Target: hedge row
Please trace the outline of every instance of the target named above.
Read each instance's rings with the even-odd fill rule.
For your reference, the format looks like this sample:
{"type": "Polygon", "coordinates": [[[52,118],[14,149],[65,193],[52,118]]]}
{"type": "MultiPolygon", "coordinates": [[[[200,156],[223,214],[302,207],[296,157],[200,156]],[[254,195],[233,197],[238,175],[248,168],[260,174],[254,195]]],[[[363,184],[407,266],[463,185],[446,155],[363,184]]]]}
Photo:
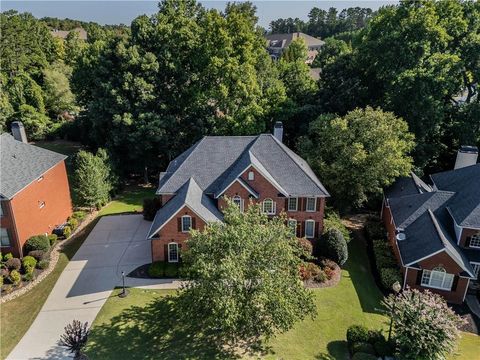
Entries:
{"type": "Polygon", "coordinates": [[[360,360],[375,360],[379,357],[383,358],[387,356],[392,356],[395,349],[393,344],[387,341],[381,331],[371,330],[367,329],[365,326],[359,325],[353,325],[348,328],[346,333],[348,348],[353,359],[360,360]]]}

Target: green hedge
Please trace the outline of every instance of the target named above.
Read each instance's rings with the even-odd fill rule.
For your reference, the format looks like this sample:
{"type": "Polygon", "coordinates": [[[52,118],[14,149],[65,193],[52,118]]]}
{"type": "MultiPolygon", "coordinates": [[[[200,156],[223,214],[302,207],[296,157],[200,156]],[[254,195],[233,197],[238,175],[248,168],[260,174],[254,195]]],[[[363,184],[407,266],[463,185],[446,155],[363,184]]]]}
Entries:
{"type": "Polygon", "coordinates": [[[50,242],[47,236],[43,235],[38,235],[30,237],[26,242],[25,245],[25,252],[28,253],[31,251],[40,250],[47,252],[50,248],[50,242]]]}

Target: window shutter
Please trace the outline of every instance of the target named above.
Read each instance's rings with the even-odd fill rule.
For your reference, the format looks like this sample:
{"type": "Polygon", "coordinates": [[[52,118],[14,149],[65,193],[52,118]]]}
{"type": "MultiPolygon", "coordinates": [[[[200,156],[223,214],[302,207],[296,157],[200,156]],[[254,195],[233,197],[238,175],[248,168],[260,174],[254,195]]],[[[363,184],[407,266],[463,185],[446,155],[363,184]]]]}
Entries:
{"type": "Polygon", "coordinates": [[[162,260],[167,261],[169,260],[168,248],[168,245],[166,244],[164,244],[164,259],[162,260]]]}
{"type": "Polygon", "coordinates": [[[192,220],[192,224],[190,225],[192,225],[192,229],[196,229],[196,219],[197,218],[193,217],[190,219],[192,220]]]}
{"type": "Polygon", "coordinates": [[[180,216],[178,219],[177,217],[177,224],[178,232],[181,232],[182,230],[182,220],[180,216]]]}
{"type": "Polygon", "coordinates": [[[421,285],[422,278],[423,272],[423,270],[418,270],[417,272],[416,285],[421,285]]]}
{"type": "Polygon", "coordinates": [[[301,231],[302,223],[301,221],[297,221],[296,234],[296,236],[300,238],[301,236],[301,231]]]}
{"type": "Polygon", "coordinates": [[[465,241],[465,247],[469,247],[470,245],[470,243],[471,237],[467,237],[465,241]]]}
{"type": "Polygon", "coordinates": [[[453,282],[452,284],[451,291],[456,291],[459,279],[459,276],[454,276],[453,282]]]}
{"type": "Polygon", "coordinates": [[[302,211],[306,211],[307,200],[306,198],[302,198],[302,211]]]}
{"type": "Polygon", "coordinates": [[[316,207],[316,211],[320,211],[321,205],[321,198],[317,198],[316,207]]]}
{"type": "Polygon", "coordinates": [[[287,198],[289,197],[285,198],[285,206],[284,210],[287,211],[288,211],[289,207],[288,206],[289,198],[287,198]]]}

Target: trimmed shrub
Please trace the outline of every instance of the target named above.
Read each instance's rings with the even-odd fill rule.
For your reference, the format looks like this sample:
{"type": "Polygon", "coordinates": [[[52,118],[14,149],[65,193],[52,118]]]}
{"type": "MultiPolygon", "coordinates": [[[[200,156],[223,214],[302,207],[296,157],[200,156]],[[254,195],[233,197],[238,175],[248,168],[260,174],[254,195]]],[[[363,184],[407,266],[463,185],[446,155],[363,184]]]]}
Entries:
{"type": "Polygon", "coordinates": [[[30,237],[26,242],[25,245],[25,252],[28,253],[31,251],[37,250],[41,250],[45,252],[47,252],[50,248],[50,243],[48,237],[44,235],[38,235],[30,237]]]}
{"type": "Polygon", "coordinates": [[[165,263],[165,277],[170,278],[174,278],[178,277],[178,264],[176,263],[165,263]]]}
{"type": "Polygon", "coordinates": [[[331,280],[333,277],[335,273],[336,272],[332,269],[328,267],[327,267],[323,270],[328,280],[331,280]]]}
{"type": "Polygon", "coordinates": [[[21,262],[20,259],[16,258],[11,258],[5,262],[6,267],[10,270],[20,270],[21,266],[21,262]]]}
{"type": "Polygon", "coordinates": [[[40,260],[37,264],[37,268],[42,270],[48,268],[49,264],[49,261],[47,260],[40,260]]]}
{"type": "Polygon", "coordinates": [[[375,350],[372,344],[371,344],[367,342],[355,342],[357,343],[353,343],[352,347],[352,351],[351,351],[353,354],[358,353],[365,353],[375,355],[375,350]]]}
{"type": "Polygon", "coordinates": [[[388,267],[396,267],[397,265],[396,260],[394,256],[391,248],[387,241],[383,240],[377,240],[372,240],[374,254],[375,258],[375,262],[378,269],[388,267]]]}
{"type": "Polygon", "coordinates": [[[50,241],[50,246],[53,246],[57,240],[58,238],[59,237],[55,234],[50,234],[49,236],[48,234],[49,243],[50,241]]]}
{"type": "Polygon", "coordinates": [[[330,229],[324,236],[321,240],[321,252],[327,257],[331,259],[337,263],[341,266],[347,261],[348,257],[348,251],[347,244],[342,234],[339,230],[335,229],[330,229]]]}
{"type": "Polygon", "coordinates": [[[365,226],[365,230],[367,235],[371,240],[376,239],[381,239],[385,238],[386,234],[386,231],[381,222],[373,220],[369,220],[366,224],[365,226]]]}
{"type": "Polygon", "coordinates": [[[12,283],[13,285],[17,285],[19,284],[21,280],[21,276],[19,272],[16,270],[12,270],[10,273],[9,278],[8,278],[11,284],[12,283]]]}
{"type": "Polygon", "coordinates": [[[74,230],[78,227],[78,220],[75,218],[71,217],[67,222],[71,229],[74,230]]]}
{"type": "Polygon", "coordinates": [[[313,251],[313,246],[311,242],[308,239],[304,238],[298,238],[298,243],[301,248],[310,256],[312,255],[313,251]]]}
{"type": "Polygon", "coordinates": [[[75,211],[72,215],[71,217],[78,220],[79,222],[83,220],[86,217],[87,213],[83,211],[75,211]]]}
{"type": "Polygon", "coordinates": [[[8,253],[4,255],[3,260],[4,261],[8,261],[8,260],[13,258],[13,257],[12,253],[8,253]]]}
{"type": "Polygon", "coordinates": [[[346,336],[348,344],[351,346],[355,343],[360,342],[368,342],[369,340],[370,333],[368,329],[364,326],[362,325],[351,325],[347,330],[346,336]]]}
{"type": "Polygon", "coordinates": [[[70,226],[65,226],[63,229],[63,235],[65,239],[69,238],[72,232],[72,230],[70,226]]]}
{"type": "Polygon", "coordinates": [[[374,355],[368,353],[358,352],[353,355],[352,360],[377,360],[377,357],[374,355]]]}
{"type": "Polygon", "coordinates": [[[2,263],[0,269],[0,276],[7,277],[8,277],[9,273],[9,271],[5,264],[2,263]]]}
{"type": "Polygon", "coordinates": [[[149,221],[153,221],[157,211],[161,208],[160,199],[156,197],[153,198],[145,198],[143,201],[143,216],[145,220],[149,221]]]}
{"type": "Polygon", "coordinates": [[[34,257],[30,256],[26,256],[22,259],[22,263],[23,267],[27,273],[29,270],[27,269],[34,269],[37,263],[37,261],[34,257]]]}
{"type": "Polygon", "coordinates": [[[369,333],[369,338],[368,342],[373,345],[375,343],[379,341],[385,341],[385,338],[381,331],[377,330],[370,330],[369,333]]]}
{"type": "Polygon", "coordinates": [[[324,271],[320,269],[320,271],[316,274],[314,275],[313,279],[317,282],[322,283],[330,279],[324,271]]]}
{"type": "Polygon", "coordinates": [[[35,251],[30,251],[28,254],[28,256],[32,256],[33,257],[38,261],[39,261],[45,258],[46,257],[46,253],[42,250],[33,250],[35,251]]]}
{"type": "Polygon", "coordinates": [[[398,283],[402,284],[402,278],[400,273],[398,269],[394,268],[381,268],[379,270],[381,283],[383,287],[387,290],[392,290],[392,285],[396,282],[400,282],[398,283]]]}
{"type": "Polygon", "coordinates": [[[23,280],[28,282],[34,280],[35,276],[34,272],[32,271],[30,271],[23,275],[23,280]]]}
{"type": "Polygon", "coordinates": [[[301,265],[300,270],[300,276],[303,281],[311,280],[312,279],[316,277],[314,276],[320,276],[320,273],[323,272],[321,268],[317,265],[311,262],[306,262],[301,265]]]}
{"type": "Polygon", "coordinates": [[[392,356],[394,353],[394,347],[389,342],[384,339],[382,340],[376,341],[374,344],[374,348],[378,356],[384,357],[387,356],[392,356]]]}
{"type": "Polygon", "coordinates": [[[152,263],[151,263],[148,269],[148,273],[150,277],[155,278],[161,278],[165,276],[165,262],[161,261],[156,261],[152,263]]]}
{"type": "Polygon", "coordinates": [[[323,228],[323,233],[325,233],[332,229],[336,229],[340,231],[342,234],[346,242],[349,243],[351,239],[350,235],[350,231],[347,228],[342,222],[340,217],[338,213],[332,210],[328,210],[326,214],[324,221],[323,228]]]}

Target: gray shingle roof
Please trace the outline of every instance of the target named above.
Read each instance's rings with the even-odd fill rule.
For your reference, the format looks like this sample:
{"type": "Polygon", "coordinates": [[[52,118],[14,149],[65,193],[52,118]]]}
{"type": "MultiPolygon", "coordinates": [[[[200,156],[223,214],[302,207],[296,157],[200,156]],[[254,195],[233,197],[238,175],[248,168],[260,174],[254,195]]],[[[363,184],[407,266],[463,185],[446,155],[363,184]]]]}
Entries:
{"type": "Polygon", "coordinates": [[[206,222],[215,222],[223,220],[223,215],[216,207],[213,200],[204,194],[202,190],[192,177],[181,186],[176,195],[161,208],[157,213],[148,234],[148,238],[150,238],[156,234],[167,221],[186,205],[187,206],[206,222]]]}
{"type": "Polygon", "coordinates": [[[168,167],[160,182],[157,194],[169,194],[176,193],[186,180],[193,176],[201,189],[208,194],[218,194],[230,183],[247,167],[251,164],[260,169],[271,182],[277,183],[286,196],[329,196],[327,191],[305,161],[268,133],[256,136],[242,136],[222,137],[206,136],[191,148],[174,160],[168,167]]]}
{"type": "Polygon", "coordinates": [[[66,156],[61,154],[32,145],[15,140],[9,133],[2,133],[0,137],[1,166],[0,179],[0,196],[9,199],[13,198],[17,193],[57,164],[66,159],[66,156]]]}
{"type": "Polygon", "coordinates": [[[399,197],[400,196],[412,195],[432,191],[432,188],[420,179],[417,175],[412,172],[409,176],[402,177],[397,179],[392,185],[385,190],[385,194],[387,198],[399,197]]]}
{"type": "Polygon", "coordinates": [[[438,189],[443,190],[452,191],[456,193],[455,197],[449,204],[449,209],[457,224],[462,227],[480,228],[480,164],[474,165],[454,170],[443,172],[431,175],[432,180],[438,189]]]}
{"type": "Polygon", "coordinates": [[[325,44],[325,42],[317,38],[311,36],[307,34],[299,32],[293,32],[295,33],[278,34],[274,34],[266,35],[265,37],[268,43],[267,46],[272,46],[279,47],[278,45],[282,45],[280,47],[285,48],[289,46],[291,42],[297,39],[301,38],[305,40],[307,47],[319,48],[325,44]],[[273,45],[271,41],[275,42],[275,41],[279,42],[277,45],[273,45]]]}

